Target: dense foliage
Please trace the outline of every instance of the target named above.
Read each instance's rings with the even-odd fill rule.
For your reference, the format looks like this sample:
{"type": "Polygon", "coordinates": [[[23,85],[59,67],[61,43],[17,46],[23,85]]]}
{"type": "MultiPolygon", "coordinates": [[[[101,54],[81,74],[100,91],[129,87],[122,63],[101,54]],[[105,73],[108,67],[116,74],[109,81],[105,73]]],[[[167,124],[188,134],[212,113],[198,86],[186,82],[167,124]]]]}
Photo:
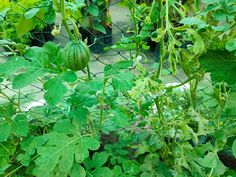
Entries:
{"type": "MultiPolygon", "coordinates": [[[[32,46],[21,50],[13,48],[13,55],[9,57],[5,63],[0,64],[0,83],[10,82],[12,89],[19,93],[9,97],[5,91],[4,84],[0,85],[0,96],[5,100],[0,106],[0,175],[7,177],[12,176],[21,177],[25,176],[48,177],[113,177],[157,177],[214,177],[223,176],[232,177],[236,176],[236,126],[235,122],[236,114],[236,45],[236,2],[232,0],[196,0],[186,3],[175,0],[161,0],[149,2],[122,1],[130,10],[134,26],[120,41],[109,48],[130,51],[130,60],[124,60],[104,66],[103,78],[90,78],[88,65],[86,70],[76,72],[69,69],[65,63],[64,48],[52,42],[46,42],[42,47],[32,46]],[[22,107],[21,90],[34,82],[42,87],[46,104],[32,108],[28,110],[22,107]],[[144,51],[149,50],[148,41],[156,41],[158,61],[147,68],[143,66],[144,51]],[[167,84],[167,78],[171,74],[176,77],[181,71],[187,78],[176,84],[167,84]]],[[[77,6],[79,1],[70,1],[66,3],[64,9],[64,0],[60,0],[58,9],[62,16],[62,22],[67,29],[67,21],[75,22],[71,17],[70,8],[75,7],[80,15],[81,9],[77,6]]],[[[25,13],[23,18],[32,18],[37,17],[40,10],[31,10],[25,13]]],[[[81,40],[81,36],[74,27],[75,34],[68,30],[71,39],[81,40]]],[[[89,6],[89,13],[94,15],[95,11],[93,7],[89,6]]],[[[104,5],[108,2],[97,1],[93,3],[104,5]]],[[[11,48],[13,44],[0,41],[11,48]]],[[[23,41],[14,41],[18,44],[23,41]]],[[[11,28],[17,31],[16,27],[11,28]]],[[[7,31],[3,24],[3,29],[7,31]]]]}

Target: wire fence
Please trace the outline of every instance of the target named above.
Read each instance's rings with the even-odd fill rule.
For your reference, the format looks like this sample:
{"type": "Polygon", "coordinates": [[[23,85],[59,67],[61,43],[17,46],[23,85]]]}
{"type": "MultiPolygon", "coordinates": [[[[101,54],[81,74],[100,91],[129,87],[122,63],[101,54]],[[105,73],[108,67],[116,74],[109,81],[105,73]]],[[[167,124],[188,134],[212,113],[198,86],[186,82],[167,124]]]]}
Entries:
{"type": "MultiPolygon", "coordinates": [[[[41,83],[36,83],[22,89],[18,90],[12,89],[12,83],[5,81],[0,83],[1,85],[0,87],[2,92],[6,95],[0,95],[0,102],[4,102],[6,97],[6,96],[11,97],[15,101],[20,100],[21,104],[20,107],[27,112],[28,110],[32,113],[41,115],[43,111],[32,110],[35,106],[29,106],[33,103],[37,106],[45,106],[50,109],[50,106],[46,105],[43,96],[45,92],[41,83]]],[[[111,64],[119,60],[129,60],[133,53],[129,51],[120,50],[112,48],[111,47],[108,51],[97,54],[96,53],[92,53],[90,61],[92,77],[97,78],[101,78],[103,75],[103,69],[107,64],[111,64]]],[[[112,34],[108,34],[97,38],[97,35],[90,30],[85,29],[87,33],[97,39],[100,44],[105,47],[109,47],[112,45],[122,37],[129,34],[126,33],[127,29],[133,28],[134,25],[131,21],[127,21],[128,17],[124,19],[127,20],[122,23],[126,25],[121,26],[118,21],[113,20],[118,17],[112,16],[112,19],[108,18],[110,21],[112,28],[112,34]],[[106,38],[111,37],[113,41],[109,44],[102,42],[101,38],[106,38]]],[[[182,83],[186,77],[185,77],[182,72],[181,76],[172,75],[172,73],[168,66],[170,64],[167,60],[165,66],[164,64],[164,69],[169,72],[168,77],[168,82],[177,82],[182,83]]],[[[148,52],[144,54],[148,56],[148,62],[143,63],[147,65],[151,65],[158,62],[157,59],[157,54],[154,52],[148,52]]],[[[67,43],[70,39],[65,30],[62,30],[60,36],[55,39],[58,42],[67,43]]],[[[35,40],[41,43],[46,43],[41,39],[37,38],[37,35],[44,34],[51,34],[50,30],[46,31],[38,31],[31,33],[35,40]]],[[[117,9],[115,8],[112,10],[120,10],[118,4],[122,1],[118,0],[109,4],[109,8],[117,7],[117,9]]],[[[201,104],[206,110],[205,104],[213,100],[215,98],[207,98],[202,100],[201,104]]],[[[4,51],[0,51],[0,56],[3,56],[6,61],[9,56],[9,52],[4,51]]],[[[58,106],[56,110],[54,106],[52,111],[56,112],[59,114],[63,114],[65,111],[58,106]]],[[[44,20],[37,17],[37,20],[43,23],[51,29],[51,25],[44,20]]],[[[206,76],[204,76],[204,81],[208,83],[208,85],[213,85],[210,79],[206,76]]],[[[15,1],[15,4],[24,10],[28,10],[21,4],[15,1]]],[[[5,21],[5,22],[12,26],[11,21],[7,21],[7,17],[1,16],[5,21]]],[[[14,39],[6,39],[10,42],[20,39],[18,37],[14,39]]],[[[20,14],[8,14],[8,15],[17,17],[20,14]]],[[[203,91],[208,89],[208,86],[199,89],[203,91]]],[[[66,97],[62,102],[66,103],[66,97]]],[[[182,86],[188,89],[186,85],[182,86]]],[[[70,94],[74,92],[69,90],[70,94]]],[[[35,6],[40,8],[43,6],[35,6]]],[[[232,115],[231,117],[235,117],[236,115],[232,115]]],[[[103,10],[99,13],[104,13],[103,10]]],[[[120,13],[120,17],[123,15],[120,13]]]]}

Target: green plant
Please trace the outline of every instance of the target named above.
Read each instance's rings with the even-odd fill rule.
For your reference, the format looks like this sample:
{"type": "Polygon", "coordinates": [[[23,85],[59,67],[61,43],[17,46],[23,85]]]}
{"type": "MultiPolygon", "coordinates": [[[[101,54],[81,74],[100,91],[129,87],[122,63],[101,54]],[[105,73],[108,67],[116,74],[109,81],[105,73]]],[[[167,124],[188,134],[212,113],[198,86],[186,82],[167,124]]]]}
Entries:
{"type": "Polygon", "coordinates": [[[85,12],[85,18],[83,19],[81,25],[85,24],[84,28],[85,27],[86,27],[91,31],[95,33],[101,33],[105,34],[107,33],[106,30],[110,28],[111,28],[111,18],[109,10],[109,0],[99,0],[97,1],[87,1],[86,4],[87,6],[85,12]]]}
{"type": "Polygon", "coordinates": [[[145,4],[146,3],[136,4],[135,2],[131,1],[124,1],[125,5],[129,8],[130,12],[130,16],[135,26],[127,31],[128,34],[123,36],[120,41],[119,41],[114,45],[108,48],[130,51],[130,55],[134,50],[137,57],[138,55],[143,52],[140,50],[147,50],[150,48],[147,44],[147,39],[150,39],[154,34],[157,24],[156,16],[158,16],[157,3],[156,1],[153,1],[151,5],[145,4]]]}
{"type": "Polygon", "coordinates": [[[1,3],[0,9],[1,11],[1,33],[0,38],[5,39],[12,40],[18,43],[28,43],[30,42],[30,38],[32,38],[32,33],[31,35],[32,30],[39,31],[43,30],[46,26],[51,24],[54,22],[55,18],[55,14],[51,6],[51,2],[49,1],[44,0],[38,1],[39,0],[27,1],[23,0],[19,1],[12,1],[4,0],[4,3],[1,3]]]}

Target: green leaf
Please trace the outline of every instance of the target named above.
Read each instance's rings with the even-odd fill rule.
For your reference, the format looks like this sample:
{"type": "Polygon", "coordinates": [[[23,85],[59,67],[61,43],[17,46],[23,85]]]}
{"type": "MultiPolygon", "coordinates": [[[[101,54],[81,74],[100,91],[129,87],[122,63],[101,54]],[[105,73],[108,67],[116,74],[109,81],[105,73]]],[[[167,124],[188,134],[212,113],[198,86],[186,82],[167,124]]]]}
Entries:
{"type": "Polygon", "coordinates": [[[0,117],[9,119],[15,114],[16,110],[15,105],[12,103],[9,103],[5,104],[1,106],[0,107],[0,117]]]}
{"type": "Polygon", "coordinates": [[[24,16],[26,19],[30,19],[36,15],[39,11],[41,9],[37,8],[33,8],[29,10],[24,14],[24,16]]]}
{"type": "Polygon", "coordinates": [[[70,174],[71,177],[86,177],[86,172],[82,166],[77,164],[78,163],[74,163],[72,170],[70,174]]]}
{"type": "Polygon", "coordinates": [[[213,174],[215,176],[220,176],[225,175],[223,174],[227,171],[227,167],[220,161],[222,160],[217,159],[217,165],[215,169],[214,167],[213,174]]]}
{"type": "Polygon", "coordinates": [[[7,76],[13,73],[19,69],[23,67],[27,67],[31,64],[26,60],[24,59],[26,58],[19,56],[12,56],[14,57],[10,57],[7,62],[6,62],[2,64],[0,64],[0,74],[6,75],[7,76]]]}
{"type": "Polygon", "coordinates": [[[219,82],[224,81],[228,83],[229,85],[234,84],[236,83],[236,77],[231,77],[236,75],[236,56],[227,51],[215,50],[208,50],[207,53],[199,57],[199,60],[203,69],[207,72],[210,72],[211,80],[214,82],[219,82]]]}
{"type": "Polygon", "coordinates": [[[110,64],[105,66],[104,69],[105,76],[108,76],[119,73],[120,70],[127,69],[133,65],[133,61],[129,60],[125,61],[120,61],[118,62],[113,65],[110,64]]]}
{"type": "Polygon", "coordinates": [[[27,19],[23,16],[25,15],[22,15],[18,22],[16,29],[16,30],[18,37],[21,37],[31,31],[35,26],[37,24],[32,21],[33,20],[27,19]]]}
{"type": "Polygon", "coordinates": [[[85,137],[82,139],[82,143],[87,149],[92,150],[96,150],[100,147],[100,143],[96,138],[92,137],[85,137]]]}
{"type": "Polygon", "coordinates": [[[36,166],[33,171],[33,174],[37,176],[43,172],[48,173],[52,172],[55,170],[59,170],[59,172],[65,173],[69,173],[71,169],[74,162],[74,157],[75,153],[74,152],[75,146],[78,142],[79,144],[80,137],[76,136],[70,136],[70,137],[63,133],[59,133],[53,132],[45,135],[48,139],[48,140],[45,145],[40,147],[37,149],[38,157],[35,161],[36,166]]]}
{"type": "Polygon", "coordinates": [[[0,142],[6,141],[10,135],[11,130],[11,126],[9,122],[10,121],[5,120],[7,119],[3,119],[1,120],[0,118],[0,133],[1,131],[0,136],[0,142]]]}
{"type": "Polygon", "coordinates": [[[204,158],[199,160],[200,164],[204,167],[209,168],[215,168],[217,166],[217,162],[218,156],[212,152],[209,152],[204,158]]]}
{"type": "Polygon", "coordinates": [[[78,163],[80,163],[84,161],[88,156],[89,158],[89,151],[87,150],[97,150],[99,148],[100,144],[100,142],[96,139],[93,137],[83,137],[80,144],[76,146],[75,151],[75,158],[78,163]]]}
{"type": "Polygon", "coordinates": [[[203,40],[199,34],[194,30],[190,29],[189,30],[188,28],[187,33],[193,36],[195,40],[194,44],[193,49],[195,55],[198,55],[203,53],[205,49],[205,45],[203,40]]]}
{"type": "Polygon", "coordinates": [[[99,14],[99,8],[96,6],[92,4],[88,7],[87,11],[90,13],[90,14],[94,16],[98,16],[99,14]]]}
{"type": "Polygon", "coordinates": [[[170,177],[173,177],[173,174],[170,168],[163,163],[160,163],[157,170],[156,171],[161,174],[159,175],[162,177],[168,177],[166,176],[170,177]]]}
{"type": "Polygon", "coordinates": [[[54,130],[55,131],[59,133],[64,133],[68,135],[73,134],[75,134],[78,130],[75,129],[75,128],[71,123],[70,119],[64,119],[60,120],[55,124],[53,128],[54,130]]]}
{"type": "Polygon", "coordinates": [[[44,98],[48,104],[54,106],[58,103],[60,102],[60,101],[66,93],[67,91],[67,89],[65,85],[64,86],[60,77],[56,77],[51,79],[44,83],[44,88],[46,91],[45,95],[44,93],[44,98]]]}
{"type": "Polygon", "coordinates": [[[208,26],[204,21],[196,17],[188,17],[184,18],[179,22],[187,25],[195,25],[199,28],[202,29],[200,28],[204,28],[208,26]]]}
{"type": "MultiPolygon", "coordinates": [[[[42,17],[38,17],[42,19],[43,17],[43,19],[46,23],[47,24],[53,24],[55,22],[56,18],[56,14],[52,7],[49,7],[46,11],[45,15],[44,13],[42,17]]],[[[43,11],[42,7],[40,11],[43,11]]],[[[78,10],[77,11],[78,13],[78,10]]]]}
{"type": "Polygon", "coordinates": [[[134,76],[131,72],[127,71],[125,72],[119,73],[112,76],[112,85],[114,88],[114,89],[122,92],[123,91],[127,91],[131,89],[133,85],[134,76]]]}
{"type": "Polygon", "coordinates": [[[98,23],[95,23],[93,26],[94,29],[104,34],[106,34],[106,30],[104,26],[98,23]]]}
{"type": "Polygon", "coordinates": [[[105,66],[104,69],[105,76],[111,76],[111,75],[119,73],[120,70],[127,69],[133,65],[133,61],[127,60],[129,61],[120,61],[116,63],[113,65],[110,64],[105,66]]]}
{"type": "Polygon", "coordinates": [[[81,145],[77,145],[75,148],[75,156],[76,162],[81,163],[88,157],[89,157],[89,153],[88,149],[84,146],[83,145],[82,143],[81,145]]]}
{"type": "Polygon", "coordinates": [[[63,48],[60,48],[56,43],[49,41],[50,42],[46,42],[43,46],[43,48],[44,52],[48,55],[48,59],[50,59],[45,61],[48,61],[46,66],[53,69],[53,70],[58,70],[56,71],[57,73],[59,69],[60,71],[61,66],[63,62],[63,58],[62,54],[63,48]]]}
{"type": "Polygon", "coordinates": [[[26,137],[28,133],[28,129],[29,129],[26,115],[20,114],[16,115],[16,116],[14,120],[14,124],[13,122],[12,129],[13,133],[17,136],[21,136],[26,137]]]}
{"type": "Polygon", "coordinates": [[[48,64],[48,57],[47,50],[46,52],[43,48],[39,47],[32,47],[30,48],[26,51],[24,55],[28,60],[32,61],[33,65],[43,67],[47,64],[48,64]]]}
{"type": "Polygon", "coordinates": [[[134,163],[136,162],[128,159],[124,159],[123,163],[122,161],[122,166],[125,173],[129,174],[136,175],[139,173],[139,167],[137,163],[134,163]]]}
{"type": "Polygon", "coordinates": [[[230,52],[234,51],[235,49],[236,51],[236,38],[232,39],[230,39],[226,44],[225,48],[230,52]]]}
{"type": "Polygon", "coordinates": [[[230,92],[228,95],[228,100],[227,98],[226,103],[224,108],[224,112],[228,115],[230,116],[231,115],[236,115],[236,100],[235,102],[236,98],[236,92],[230,92]]]}
{"type": "Polygon", "coordinates": [[[228,23],[223,25],[217,26],[212,26],[212,28],[213,30],[222,32],[223,31],[227,31],[230,27],[230,23],[229,25],[228,23]]]}
{"type": "Polygon", "coordinates": [[[122,127],[126,127],[129,123],[129,118],[127,114],[128,113],[124,111],[126,110],[120,108],[116,108],[112,110],[112,120],[115,126],[122,127]]]}
{"type": "Polygon", "coordinates": [[[22,153],[17,156],[17,160],[21,162],[21,164],[25,166],[29,166],[29,165],[31,161],[31,156],[35,154],[37,148],[38,148],[44,144],[45,142],[46,144],[47,138],[44,136],[40,136],[34,137],[32,136],[26,139],[26,140],[21,142],[21,149],[26,152],[24,153],[22,153]]]}
{"type": "Polygon", "coordinates": [[[232,147],[233,154],[236,159],[236,140],[234,140],[232,147]]]}
{"type": "Polygon", "coordinates": [[[49,55],[55,57],[59,51],[60,49],[57,44],[51,41],[48,41],[50,42],[46,42],[43,46],[43,48],[47,53],[49,55]]]}
{"type": "Polygon", "coordinates": [[[109,177],[107,176],[112,177],[113,177],[113,173],[109,168],[105,167],[99,167],[101,168],[97,168],[92,172],[93,176],[94,177],[109,177]]]}
{"type": "Polygon", "coordinates": [[[69,116],[73,118],[73,119],[77,121],[82,125],[80,126],[86,125],[89,114],[89,110],[87,108],[81,107],[76,107],[76,108],[71,110],[69,114],[69,116]]]}
{"type": "Polygon", "coordinates": [[[89,166],[91,168],[103,167],[101,166],[104,165],[108,159],[108,154],[105,152],[99,152],[101,153],[96,152],[93,156],[92,160],[89,166]]]}
{"type": "Polygon", "coordinates": [[[118,176],[122,176],[123,174],[122,168],[120,166],[116,165],[115,166],[113,169],[113,174],[115,177],[118,176]]]}
{"type": "Polygon", "coordinates": [[[20,74],[15,77],[12,82],[12,88],[15,89],[20,89],[26,86],[31,84],[33,82],[40,76],[43,76],[41,75],[45,72],[41,69],[36,69],[38,70],[32,69],[24,73],[22,73],[20,74]]]}
{"type": "Polygon", "coordinates": [[[208,4],[216,3],[220,0],[202,0],[202,2],[208,4]]]}
{"type": "Polygon", "coordinates": [[[226,20],[227,16],[227,12],[226,14],[225,12],[222,8],[222,10],[217,10],[212,16],[214,20],[218,21],[222,21],[226,20]]]}
{"type": "Polygon", "coordinates": [[[3,174],[7,174],[3,172],[9,167],[12,166],[11,161],[12,156],[14,156],[16,152],[16,148],[19,146],[17,146],[13,143],[8,141],[9,142],[4,142],[0,144],[0,160],[1,158],[0,163],[0,176],[4,176],[5,175],[3,174]],[[2,173],[3,175],[1,175],[2,173]]]}
{"type": "Polygon", "coordinates": [[[36,167],[36,168],[33,169],[32,174],[36,177],[40,177],[42,176],[47,177],[51,177],[55,175],[51,172],[45,171],[44,171],[41,169],[36,167]]]}
{"type": "MultiPolygon", "coordinates": [[[[0,175],[4,175],[5,171],[12,165],[9,164],[5,164],[7,165],[2,166],[4,165],[0,166],[0,175]]],[[[9,160],[8,159],[8,161],[9,161],[9,160]]]]}
{"type": "Polygon", "coordinates": [[[77,80],[77,76],[75,72],[71,71],[66,71],[62,76],[62,80],[72,83],[76,81],[77,80]]]}
{"type": "Polygon", "coordinates": [[[74,160],[74,147],[68,147],[63,150],[63,154],[61,156],[58,167],[59,169],[59,171],[64,172],[69,172],[73,164],[74,160]]]}
{"type": "Polygon", "coordinates": [[[100,79],[94,79],[88,82],[80,82],[77,86],[75,90],[77,90],[75,91],[79,93],[77,94],[85,95],[83,94],[87,93],[91,95],[93,95],[97,93],[95,92],[101,91],[103,87],[103,81],[100,79]]]}
{"type": "Polygon", "coordinates": [[[190,169],[191,167],[191,172],[192,176],[205,176],[205,174],[202,166],[200,166],[197,162],[193,161],[189,161],[190,169]]]}
{"type": "Polygon", "coordinates": [[[132,66],[133,65],[133,61],[129,60],[125,61],[120,61],[114,64],[113,67],[114,68],[121,70],[122,69],[126,69],[132,66]]]}

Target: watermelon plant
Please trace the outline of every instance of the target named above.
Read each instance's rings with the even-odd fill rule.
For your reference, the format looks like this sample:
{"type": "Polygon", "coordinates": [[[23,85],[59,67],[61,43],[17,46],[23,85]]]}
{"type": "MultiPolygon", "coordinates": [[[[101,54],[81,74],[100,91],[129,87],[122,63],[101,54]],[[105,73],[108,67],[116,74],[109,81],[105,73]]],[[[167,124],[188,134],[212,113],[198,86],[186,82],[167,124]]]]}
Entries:
{"type": "Polygon", "coordinates": [[[134,24],[131,35],[121,39],[113,48],[130,51],[130,57],[104,66],[102,77],[92,77],[88,66],[90,61],[90,47],[83,41],[76,24],[66,9],[65,0],[59,0],[57,9],[70,40],[64,48],[53,42],[47,42],[41,47],[34,46],[23,49],[21,53],[15,53],[0,65],[0,176],[9,177],[35,176],[40,177],[145,177],[234,177],[236,173],[236,126],[235,122],[236,112],[236,81],[234,77],[236,56],[235,39],[236,2],[232,0],[209,0],[195,1],[194,8],[174,0],[162,0],[144,4],[128,3],[132,12],[131,17],[134,24]],[[25,108],[24,99],[24,90],[37,84],[43,94],[43,101],[35,106],[30,105],[25,108]],[[147,68],[144,58],[149,59],[144,52],[149,49],[141,46],[147,37],[157,43],[159,54],[147,68]],[[72,24],[73,32],[69,29],[68,23],[72,24]],[[8,93],[8,89],[14,91],[14,95],[8,93]],[[146,18],[138,12],[145,12],[146,18]],[[174,78],[174,82],[170,82],[170,77],[174,78]],[[131,52],[128,45],[133,47],[131,52]],[[144,17],[145,21],[139,23],[144,17]]]}

